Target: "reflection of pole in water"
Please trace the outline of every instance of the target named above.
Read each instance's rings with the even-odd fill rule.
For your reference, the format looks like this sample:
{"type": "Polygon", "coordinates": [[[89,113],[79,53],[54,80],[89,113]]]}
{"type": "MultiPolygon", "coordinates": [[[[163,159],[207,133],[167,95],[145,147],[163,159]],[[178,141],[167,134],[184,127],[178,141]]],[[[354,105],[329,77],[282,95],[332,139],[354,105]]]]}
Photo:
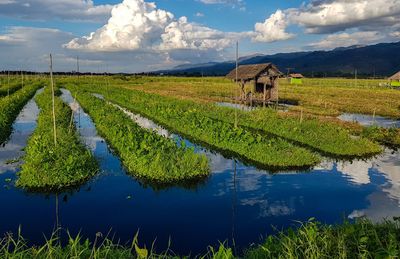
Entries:
{"type": "Polygon", "coordinates": [[[59,227],[59,216],[58,211],[59,211],[58,207],[59,209],[58,202],[58,194],[56,194],[56,201],[55,199],[56,203],[56,208],[55,206],[56,210],[56,215],[55,213],[56,217],[56,229],[60,228],[59,227]]]}
{"type": "Polygon", "coordinates": [[[233,181],[232,200],[232,243],[236,254],[235,237],[235,218],[237,197],[236,182],[237,168],[237,164],[236,160],[234,160],[234,164],[233,181]]]}
{"type": "Polygon", "coordinates": [[[60,230],[59,213],[59,207],[58,194],[56,194],[55,199],[55,218],[56,222],[54,223],[56,224],[54,228],[55,229],[55,233],[57,241],[58,243],[60,240],[60,230]]]}
{"type": "Polygon", "coordinates": [[[78,127],[80,130],[81,126],[81,122],[80,124],[81,118],[80,119],[81,115],[81,108],[79,108],[78,111],[78,127]]]}

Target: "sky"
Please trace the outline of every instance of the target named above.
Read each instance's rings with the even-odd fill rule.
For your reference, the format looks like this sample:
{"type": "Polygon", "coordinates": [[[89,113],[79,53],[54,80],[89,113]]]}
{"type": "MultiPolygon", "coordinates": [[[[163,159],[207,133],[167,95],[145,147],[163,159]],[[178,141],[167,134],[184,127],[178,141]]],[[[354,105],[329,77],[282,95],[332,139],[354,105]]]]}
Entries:
{"type": "Polygon", "coordinates": [[[79,55],[81,72],[142,72],[173,68],[178,65],[233,60],[235,56],[235,45],[238,40],[240,56],[282,53],[301,51],[326,50],[354,45],[367,45],[385,42],[400,42],[400,0],[258,0],[158,0],[154,1],[140,0],[0,0],[0,70],[17,70],[48,71],[49,53],[53,55],[54,71],[76,71],[76,60],[79,55]]]}

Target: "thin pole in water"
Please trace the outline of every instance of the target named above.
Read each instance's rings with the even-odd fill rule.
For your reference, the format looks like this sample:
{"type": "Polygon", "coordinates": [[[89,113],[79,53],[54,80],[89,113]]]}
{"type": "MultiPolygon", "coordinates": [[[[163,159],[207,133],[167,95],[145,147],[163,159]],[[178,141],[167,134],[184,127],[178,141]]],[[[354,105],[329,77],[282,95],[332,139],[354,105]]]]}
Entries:
{"type": "MultiPolygon", "coordinates": [[[[236,45],[236,70],[235,72],[236,74],[235,79],[237,85],[238,82],[238,58],[239,52],[238,54],[239,44],[237,40],[236,45]]],[[[235,110],[235,118],[234,127],[237,128],[238,124],[238,120],[237,107],[235,110]]],[[[236,100],[236,95],[235,98],[236,100]]],[[[236,101],[235,102],[236,104],[236,101]]]]}
{"type": "Polygon", "coordinates": [[[52,54],[50,54],[50,77],[52,93],[52,106],[53,124],[54,142],[55,146],[57,146],[57,142],[56,125],[55,106],[55,97],[54,88],[53,73],[53,69],[52,54]]]}
{"type": "Polygon", "coordinates": [[[10,86],[10,74],[9,70],[7,75],[8,79],[8,85],[7,96],[9,96],[10,86]]]}
{"type": "Polygon", "coordinates": [[[237,194],[237,179],[236,181],[237,175],[237,162],[235,158],[234,161],[234,166],[233,181],[232,200],[232,238],[233,246],[236,253],[235,236],[235,228],[236,212],[237,194]]]}
{"type": "Polygon", "coordinates": [[[80,70],[79,63],[79,56],[77,56],[77,70],[78,82],[79,80],[79,75],[80,73],[79,68],[80,70]]]}
{"type": "Polygon", "coordinates": [[[355,74],[354,72],[355,76],[355,85],[357,88],[357,69],[355,69],[355,74]]]}

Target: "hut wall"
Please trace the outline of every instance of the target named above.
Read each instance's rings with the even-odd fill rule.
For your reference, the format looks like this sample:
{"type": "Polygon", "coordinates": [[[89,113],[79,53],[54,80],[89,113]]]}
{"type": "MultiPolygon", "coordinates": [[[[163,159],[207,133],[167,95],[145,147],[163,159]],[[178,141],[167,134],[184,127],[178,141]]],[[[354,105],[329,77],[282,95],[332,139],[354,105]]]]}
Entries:
{"type": "Polygon", "coordinates": [[[266,84],[267,92],[271,87],[272,89],[272,84],[271,80],[267,77],[260,77],[257,81],[256,88],[257,89],[255,89],[257,93],[263,93],[264,89],[264,84],[266,84]]]}
{"type": "Polygon", "coordinates": [[[278,93],[279,84],[277,78],[273,83],[273,87],[271,89],[270,101],[278,101],[279,99],[279,91],[278,93]]]}
{"type": "Polygon", "coordinates": [[[271,93],[270,97],[270,101],[278,101],[278,91],[277,87],[273,87],[275,88],[271,88],[270,92],[271,91],[270,95],[271,93]]]}

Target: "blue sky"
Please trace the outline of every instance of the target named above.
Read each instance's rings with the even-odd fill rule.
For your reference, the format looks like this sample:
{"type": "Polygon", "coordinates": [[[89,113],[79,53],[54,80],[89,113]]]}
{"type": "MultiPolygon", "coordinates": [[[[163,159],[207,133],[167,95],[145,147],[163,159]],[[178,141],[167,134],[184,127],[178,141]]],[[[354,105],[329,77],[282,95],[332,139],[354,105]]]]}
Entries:
{"type": "Polygon", "coordinates": [[[274,1],[262,0],[161,0],[153,1],[135,0],[0,0],[0,69],[25,69],[43,71],[47,70],[47,57],[49,52],[53,53],[58,70],[69,71],[73,69],[75,56],[81,56],[83,70],[90,71],[108,70],[114,72],[139,72],[173,67],[180,64],[230,60],[234,57],[234,43],[240,41],[240,52],[242,56],[257,53],[269,54],[309,50],[326,50],[349,45],[400,41],[400,0],[307,0],[303,1],[295,0],[274,1]]]}

